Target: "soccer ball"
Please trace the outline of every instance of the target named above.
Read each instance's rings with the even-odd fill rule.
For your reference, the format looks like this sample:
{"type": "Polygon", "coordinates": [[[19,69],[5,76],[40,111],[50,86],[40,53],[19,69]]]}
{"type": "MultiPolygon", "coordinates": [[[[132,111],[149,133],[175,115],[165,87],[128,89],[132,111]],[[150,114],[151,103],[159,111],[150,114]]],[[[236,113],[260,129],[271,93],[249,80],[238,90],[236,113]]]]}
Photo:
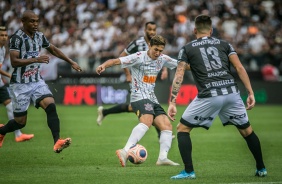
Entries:
{"type": "Polygon", "coordinates": [[[137,144],[133,146],[129,149],[128,154],[128,159],[131,163],[136,164],[140,164],[144,162],[147,158],[147,151],[145,147],[139,144],[137,144]]]}

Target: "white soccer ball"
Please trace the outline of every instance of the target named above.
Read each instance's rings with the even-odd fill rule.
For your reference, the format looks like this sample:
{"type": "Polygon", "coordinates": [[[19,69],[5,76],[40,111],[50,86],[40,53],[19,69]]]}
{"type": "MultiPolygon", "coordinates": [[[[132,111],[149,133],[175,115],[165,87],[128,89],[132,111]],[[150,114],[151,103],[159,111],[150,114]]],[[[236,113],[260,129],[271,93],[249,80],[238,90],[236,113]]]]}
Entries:
{"type": "Polygon", "coordinates": [[[146,161],[148,153],[147,152],[146,148],[143,146],[139,144],[137,144],[133,146],[129,149],[128,154],[128,159],[131,163],[136,164],[140,164],[146,161]]]}

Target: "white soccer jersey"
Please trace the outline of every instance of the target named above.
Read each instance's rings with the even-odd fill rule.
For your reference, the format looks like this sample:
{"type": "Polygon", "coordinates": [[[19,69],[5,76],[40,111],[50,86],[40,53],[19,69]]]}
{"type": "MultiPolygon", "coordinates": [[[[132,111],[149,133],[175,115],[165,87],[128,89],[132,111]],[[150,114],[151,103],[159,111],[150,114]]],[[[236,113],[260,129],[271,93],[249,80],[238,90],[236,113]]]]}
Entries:
{"type": "MultiPolygon", "coordinates": [[[[0,70],[2,66],[4,61],[5,57],[6,50],[4,46],[2,47],[0,47],[0,70]]],[[[0,73],[0,87],[4,86],[4,82],[2,81],[2,77],[0,73]]]]}
{"type": "Polygon", "coordinates": [[[120,57],[121,64],[122,68],[130,68],[132,77],[132,81],[131,96],[130,101],[133,102],[138,101],[144,99],[148,99],[158,104],[158,101],[156,97],[154,92],[155,84],[157,77],[158,73],[162,70],[163,66],[164,66],[170,69],[173,69],[177,67],[177,60],[174,59],[166,55],[162,54],[155,61],[148,56],[147,51],[142,51],[124,57],[120,57]]]}

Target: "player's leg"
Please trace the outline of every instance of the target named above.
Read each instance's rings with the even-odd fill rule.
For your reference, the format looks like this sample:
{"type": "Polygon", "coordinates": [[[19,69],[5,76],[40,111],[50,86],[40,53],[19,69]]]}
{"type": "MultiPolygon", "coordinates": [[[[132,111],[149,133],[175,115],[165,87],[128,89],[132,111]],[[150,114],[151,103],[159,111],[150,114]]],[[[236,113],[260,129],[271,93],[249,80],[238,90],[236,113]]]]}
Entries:
{"type": "Polygon", "coordinates": [[[186,126],[180,122],[179,123],[177,126],[177,134],[178,146],[181,157],[184,164],[184,170],[183,170],[178,174],[174,176],[171,177],[171,179],[192,179],[196,178],[196,176],[194,170],[192,159],[192,142],[190,136],[190,131],[193,129],[190,127],[186,126]]]}
{"type": "Polygon", "coordinates": [[[156,165],[170,165],[175,166],[180,164],[174,162],[167,158],[169,150],[170,150],[172,142],[172,126],[169,120],[164,111],[161,107],[162,106],[156,105],[155,114],[156,116],[154,120],[154,125],[160,130],[161,130],[159,141],[160,145],[160,150],[158,159],[156,163],[156,165]]]}
{"type": "Polygon", "coordinates": [[[103,106],[99,106],[97,111],[98,115],[97,120],[96,120],[98,125],[101,125],[103,120],[107,115],[112,114],[127,112],[133,112],[132,108],[130,104],[119,104],[117,105],[107,109],[104,109],[103,106]]]}
{"type": "Polygon", "coordinates": [[[152,125],[153,121],[153,108],[148,108],[150,110],[147,110],[143,108],[145,103],[151,103],[152,107],[153,107],[153,103],[148,100],[139,100],[141,101],[133,102],[132,105],[133,111],[137,113],[138,112],[139,123],[134,127],[130,135],[126,144],[123,149],[120,149],[116,151],[116,153],[123,168],[124,167],[126,166],[127,158],[127,153],[130,148],[131,147],[139,142],[148,130],[151,125],[152,125]]]}
{"type": "Polygon", "coordinates": [[[263,159],[261,147],[261,145],[258,137],[253,130],[251,126],[247,127],[249,128],[242,129],[238,128],[238,129],[240,133],[244,138],[245,139],[249,149],[251,152],[256,162],[256,166],[257,170],[255,172],[255,176],[263,177],[268,175],[264,164],[263,159]]]}
{"type": "Polygon", "coordinates": [[[23,93],[22,89],[29,89],[21,87],[16,87],[23,84],[14,84],[16,85],[11,85],[11,89],[15,89],[11,91],[11,95],[13,100],[12,103],[14,103],[14,113],[13,111],[14,118],[9,120],[7,124],[3,125],[0,128],[0,147],[1,147],[3,143],[4,137],[6,134],[7,133],[12,132],[19,129],[23,128],[26,124],[27,114],[27,110],[29,106],[30,102],[30,97],[23,94],[22,91],[23,93]],[[15,93],[19,94],[17,97],[15,94],[15,93]],[[27,102],[23,104],[21,102],[27,102]]]}
{"type": "Polygon", "coordinates": [[[64,149],[68,147],[71,143],[71,139],[69,138],[64,139],[60,139],[60,121],[58,116],[54,99],[52,94],[47,85],[44,81],[40,81],[33,85],[35,85],[33,89],[35,89],[32,94],[32,99],[36,108],[40,107],[45,110],[47,117],[47,122],[48,126],[51,131],[53,138],[54,142],[54,146],[53,149],[55,153],[59,153],[64,149]]]}
{"type": "Polygon", "coordinates": [[[196,178],[193,166],[192,157],[192,143],[190,135],[190,132],[193,128],[200,127],[207,129],[211,126],[214,119],[217,115],[222,105],[222,99],[218,98],[214,99],[215,98],[211,98],[199,99],[197,96],[189,105],[184,112],[177,127],[177,134],[179,151],[183,162],[185,167],[180,173],[176,175],[171,177],[171,179],[192,179],[196,178]]]}
{"type": "MultiPolygon", "coordinates": [[[[20,129],[14,131],[15,136],[15,140],[16,142],[20,142],[27,141],[33,138],[34,136],[34,134],[23,134],[20,129]]],[[[11,99],[9,99],[5,101],[4,104],[6,108],[8,117],[9,120],[14,119],[13,110],[11,99]]]]}
{"type": "Polygon", "coordinates": [[[228,94],[230,95],[226,95],[225,103],[226,103],[219,114],[219,116],[224,125],[231,123],[236,126],[238,130],[244,139],[245,139],[249,149],[253,155],[254,158],[256,162],[256,167],[257,169],[255,173],[256,176],[266,176],[267,174],[263,160],[261,147],[260,142],[258,137],[253,130],[249,122],[249,121],[245,106],[239,94],[228,94]],[[228,123],[223,123],[226,122],[228,123]]]}

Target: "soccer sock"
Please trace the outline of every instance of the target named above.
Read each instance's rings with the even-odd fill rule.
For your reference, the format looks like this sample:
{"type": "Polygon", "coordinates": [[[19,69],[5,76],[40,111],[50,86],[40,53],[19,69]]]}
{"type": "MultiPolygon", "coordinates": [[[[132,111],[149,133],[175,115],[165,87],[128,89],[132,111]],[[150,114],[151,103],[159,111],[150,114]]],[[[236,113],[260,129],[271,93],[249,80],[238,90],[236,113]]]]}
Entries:
{"type": "MultiPolygon", "coordinates": [[[[10,103],[6,105],[7,112],[8,118],[9,120],[14,119],[13,110],[12,106],[12,102],[10,102],[10,103]]],[[[17,137],[21,135],[22,134],[20,130],[19,129],[14,131],[15,135],[15,137],[17,137]]]]}
{"type": "Polygon", "coordinates": [[[170,150],[172,141],[172,131],[168,130],[163,130],[162,132],[161,130],[160,141],[159,139],[160,144],[160,148],[159,159],[162,159],[160,160],[167,158],[168,152],[170,150]]]}
{"type": "Polygon", "coordinates": [[[127,153],[130,148],[131,147],[137,143],[138,143],[148,130],[149,128],[148,126],[143,123],[140,122],[139,124],[134,127],[128,140],[124,148],[123,148],[127,153]]]}
{"type": "Polygon", "coordinates": [[[0,134],[2,135],[6,135],[6,133],[12,132],[19,129],[23,128],[25,125],[24,123],[24,125],[17,123],[14,119],[10,119],[12,120],[9,120],[7,124],[0,128],[0,134]]]}
{"type": "Polygon", "coordinates": [[[192,160],[192,144],[190,136],[191,135],[187,132],[178,132],[177,135],[178,141],[178,145],[179,149],[183,162],[185,166],[185,170],[188,174],[189,173],[193,171],[194,171],[192,160]]]}
{"type": "Polygon", "coordinates": [[[48,126],[50,129],[51,130],[54,141],[54,145],[56,143],[60,136],[60,123],[56,110],[56,105],[54,103],[50,103],[52,104],[49,104],[47,108],[46,107],[45,111],[47,115],[47,120],[48,126]]]}
{"type": "Polygon", "coordinates": [[[256,166],[258,170],[263,169],[261,168],[265,168],[264,162],[263,161],[261,147],[259,139],[255,133],[254,134],[254,130],[251,134],[246,137],[243,138],[246,140],[246,141],[249,148],[249,149],[253,155],[256,161],[256,166]]]}
{"type": "Polygon", "coordinates": [[[128,108],[129,104],[120,104],[115,106],[114,106],[108,109],[104,109],[103,111],[103,115],[105,116],[109,114],[112,114],[125,112],[129,112],[128,108]]]}

